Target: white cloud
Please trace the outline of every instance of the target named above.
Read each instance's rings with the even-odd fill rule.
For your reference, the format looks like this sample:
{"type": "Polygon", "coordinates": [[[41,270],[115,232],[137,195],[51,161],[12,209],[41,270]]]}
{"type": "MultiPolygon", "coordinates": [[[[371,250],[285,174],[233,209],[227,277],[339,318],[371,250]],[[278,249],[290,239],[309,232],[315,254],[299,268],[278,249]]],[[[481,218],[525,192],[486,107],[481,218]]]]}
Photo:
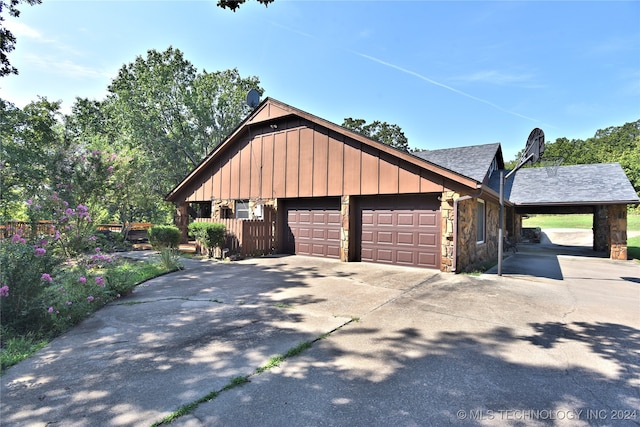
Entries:
{"type": "Polygon", "coordinates": [[[517,86],[529,88],[538,88],[542,87],[541,85],[534,83],[534,75],[530,73],[521,73],[515,72],[511,73],[497,70],[482,70],[469,74],[456,76],[451,78],[452,81],[459,84],[478,83],[483,83],[502,86],[517,86]]]}
{"type": "Polygon", "coordinates": [[[8,30],[12,32],[12,34],[18,38],[21,37],[25,37],[38,40],[44,40],[42,34],[34,28],[30,27],[22,22],[15,20],[6,20],[5,25],[8,30]]]}
{"type": "Polygon", "coordinates": [[[110,77],[110,74],[105,71],[100,70],[90,67],[78,64],[68,59],[61,60],[50,56],[41,56],[30,54],[25,56],[25,61],[37,68],[53,73],[69,77],[94,78],[110,77]]]}

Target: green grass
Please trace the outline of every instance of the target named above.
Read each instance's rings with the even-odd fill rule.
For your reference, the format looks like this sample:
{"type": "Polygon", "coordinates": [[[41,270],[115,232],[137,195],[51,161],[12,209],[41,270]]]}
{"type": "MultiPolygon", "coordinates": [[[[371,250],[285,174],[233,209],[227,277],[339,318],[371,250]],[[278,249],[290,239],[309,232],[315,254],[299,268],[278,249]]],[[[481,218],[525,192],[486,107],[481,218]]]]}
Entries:
{"type": "Polygon", "coordinates": [[[627,247],[628,257],[637,261],[640,262],[640,237],[632,237],[627,240],[627,247]]]}
{"type": "MultiPolygon", "coordinates": [[[[535,215],[528,218],[523,221],[523,227],[539,227],[543,229],[548,228],[566,228],[591,229],[593,225],[593,215],[589,214],[573,214],[571,215],[535,215]]],[[[627,229],[631,231],[640,231],[640,215],[627,215],[627,229]]]]}
{"type": "MultiPolygon", "coordinates": [[[[535,215],[523,221],[523,227],[539,227],[543,229],[556,228],[592,229],[593,215],[589,214],[574,214],[572,215],[535,215]]],[[[627,239],[627,249],[629,258],[640,261],[640,237],[632,237],[627,239]]],[[[627,231],[640,231],[640,215],[632,214],[627,215],[627,231]]]]}
{"type": "Polygon", "coordinates": [[[30,334],[25,336],[4,337],[2,338],[3,346],[2,351],[0,351],[0,363],[3,373],[6,368],[14,365],[30,356],[48,344],[48,340],[34,334],[30,334]]]}

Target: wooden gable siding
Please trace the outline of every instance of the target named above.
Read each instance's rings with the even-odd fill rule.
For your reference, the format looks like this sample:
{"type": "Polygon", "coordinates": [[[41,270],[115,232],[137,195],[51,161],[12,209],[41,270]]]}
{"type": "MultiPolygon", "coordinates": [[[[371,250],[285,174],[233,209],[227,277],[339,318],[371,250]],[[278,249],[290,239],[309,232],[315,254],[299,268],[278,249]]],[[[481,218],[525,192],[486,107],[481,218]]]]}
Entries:
{"type": "Polygon", "coordinates": [[[277,124],[252,126],[213,160],[207,168],[203,168],[186,191],[186,201],[204,201],[216,199],[263,199],[413,193],[442,192],[445,188],[445,178],[387,153],[299,117],[281,117],[277,124]]]}

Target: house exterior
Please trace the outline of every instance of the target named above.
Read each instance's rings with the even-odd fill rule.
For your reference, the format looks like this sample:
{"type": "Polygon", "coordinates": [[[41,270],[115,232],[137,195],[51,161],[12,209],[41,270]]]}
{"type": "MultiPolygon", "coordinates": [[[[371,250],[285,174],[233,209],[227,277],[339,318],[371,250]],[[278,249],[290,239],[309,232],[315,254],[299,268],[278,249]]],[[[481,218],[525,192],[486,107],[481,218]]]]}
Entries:
{"type": "MultiPolygon", "coordinates": [[[[467,270],[497,257],[499,220],[499,196],[495,181],[498,171],[505,168],[500,143],[413,153],[400,151],[274,99],[267,98],[198,166],[166,197],[177,205],[176,222],[186,238],[186,229],[191,215],[212,221],[229,218],[262,219],[267,210],[272,221],[273,252],[327,257],[348,261],[361,261],[433,268],[448,272],[467,270]]],[[[515,179],[510,188],[516,203],[507,196],[505,222],[508,235],[519,236],[522,215],[528,206],[539,206],[527,196],[519,200],[515,179]]],[[[614,213],[626,212],[626,204],[639,202],[623,171],[607,171],[626,183],[625,191],[611,195],[621,200],[584,201],[585,206],[620,206],[614,213]]],[[[615,245],[626,243],[626,216],[624,222],[625,235],[616,234],[615,245]]],[[[604,243],[611,245],[612,233],[604,233],[604,243]]],[[[607,225],[609,211],[606,207],[601,216],[607,225]]]]}

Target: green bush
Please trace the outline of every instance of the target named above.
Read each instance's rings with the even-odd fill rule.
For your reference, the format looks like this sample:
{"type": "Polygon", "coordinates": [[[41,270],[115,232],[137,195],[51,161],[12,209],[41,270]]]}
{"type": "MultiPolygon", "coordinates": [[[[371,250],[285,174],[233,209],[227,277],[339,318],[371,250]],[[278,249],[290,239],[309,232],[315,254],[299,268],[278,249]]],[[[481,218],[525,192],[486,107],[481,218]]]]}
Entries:
{"type": "Polygon", "coordinates": [[[149,241],[153,248],[160,251],[165,248],[174,248],[178,246],[180,241],[181,235],[180,231],[177,227],[173,226],[156,225],[149,228],[148,231],[148,235],[149,241]]]}
{"type": "Polygon", "coordinates": [[[209,257],[213,257],[213,251],[216,247],[220,247],[224,243],[226,230],[225,224],[217,223],[194,222],[194,223],[189,224],[189,234],[199,242],[207,251],[209,257]]]}

